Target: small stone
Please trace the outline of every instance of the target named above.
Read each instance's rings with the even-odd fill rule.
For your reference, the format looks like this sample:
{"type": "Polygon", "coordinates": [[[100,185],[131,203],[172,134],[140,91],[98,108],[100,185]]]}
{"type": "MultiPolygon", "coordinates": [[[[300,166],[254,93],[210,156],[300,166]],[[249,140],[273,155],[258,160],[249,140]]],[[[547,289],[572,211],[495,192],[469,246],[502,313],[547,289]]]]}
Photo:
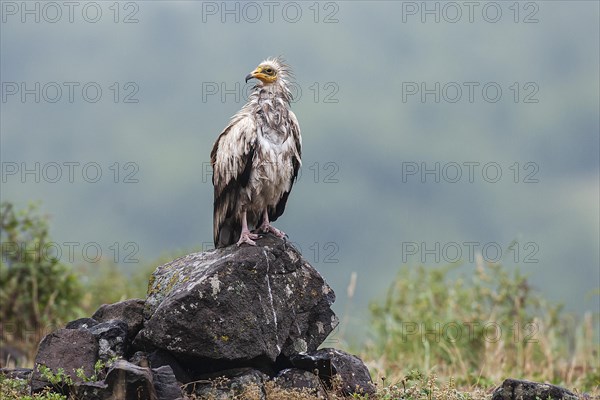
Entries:
{"type": "Polygon", "coordinates": [[[150,364],[148,360],[148,354],[142,351],[136,351],[128,360],[129,362],[135,365],[146,368],[150,366],[150,364]]]}
{"type": "Polygon", "coordinates": [[[536,400],[540,399],[547,400],[577,400],[578,396],[572,392],[564,388],[554,385],[529,381],[512,379],[507,379],[492,393],[492,400],[536,400]]]}
{"type": "Polygon", "coordinates": [[[89,329],[94,326],[98,324],[98,321],[95,320],[91,318],[81,318],[67,323],[65,327],[65,329],[89,329]]]}
{"type": "Polygon", "coordinates": [[[107,322],[113,320],[120,320],[126,322],[128,330],[128,339],[131,340],[135,337],[143,325],[143,313],[145,301],[141,299],[130,299],[112,304],[103,304],[91,317],[99,322],[107,322]]]}
{"type": "Polygon", "coordinates": [[[257,391],[260,399],[266,399],[266,393],[264,387],[264,383],[270,378],[260,371],[250,368],[237,368],[235,369],[227,370],[216,373],[203,375],[196,381],[188,384],[184,387],[188,393],[202,398],[206,398],[223,400],[232,398],[243,395],[245,391],[253,389],[257,391]]]}
{"type": "Polygon", "coordinates": [[[318,371],[320,378],[330,386],[332,378],[337,375],[341,379],[342,387],[342,391],[344,395],[351,395],[355,393],[373,395],[376,390],[367,368],[359,358],[355,356],[340,350],[329,348],[325,348],[313,353],[295,355],[289,359],[293,366],[309,371],[318,371]]]}
{"type": "Polygon", "coordinates": [[[4,376],[10,379],[15,379],[28,380],[31,378],[33,369],[29,368],[13,368],[15,369],[7,368],[0,368],[0,375],[4,376]]]}
{"type": "Polygon", "coordinates": [[[152,370],[154,387],[156,391],[159,400],[177,400],[183,398],[182,390],[170,366],[162,366],[152,370]]]}
{"type": "Polygon", "coordinates": [[[106,362],[112,358],[124,356],[127,349],[127,325],[125,322],[118,320],[113,320],[106,322],[102,322],[90,328],[89,330],[97,339],[99,347],[99,359],[106,362]]]}
{"type": "Polygon", "coordinates": [[[161,350],[156,350],[152,352],[147,354],[146,358],[149,363],[150,367],[154,369],[159,368],[163,366],[169,366],[172,370],[178,382],[187,383],[191,381],[187,371],[172,355],[165,351],[161,350]]]}
{"type": "Polygon", "coordinates": [[[313,396],[324,399],[327,398],[326,392],[318,376],[310,372],[304,370],[293,368],[288,368],[279,372],[274,381],[281,387],[287,389],[293,389],[306,390],[313,396]]]}
{"type": "Polygon", "coordinates": [[[151,369],[136,366],[124,360],[117,360],[109,370],[106,377],[105,382],[108,386],[108,390],[115,399],[130,400],[136,400],[140,399],[149,400],[158,400],[157,394],[152,382],[153,380],[151,369]]]}
{"type": "Polygon", "coordinates": [[[75,383],[72,393],[75,399],[96,400],[105,400],[114,399],[108,388],[108,385],[103,382],[81,382],[76,384],[75,383]]]}
{"type": "Polygon", "coordinates": [[[13,368],[17,368],[27,363],[27,354],[18,348],[5,343],[0,346],[0,368],[8,367],[13,368]]]}

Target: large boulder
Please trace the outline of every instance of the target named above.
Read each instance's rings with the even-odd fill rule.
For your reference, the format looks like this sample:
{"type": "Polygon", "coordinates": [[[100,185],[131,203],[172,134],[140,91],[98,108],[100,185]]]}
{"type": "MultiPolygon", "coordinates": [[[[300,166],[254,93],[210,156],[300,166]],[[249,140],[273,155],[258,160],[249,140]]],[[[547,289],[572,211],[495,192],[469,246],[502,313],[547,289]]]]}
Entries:
{"type": "Polygon", "coordinates": [[[334,293],[321,276],[301,255],[294,247],[280,239],[267,235],[257,241],[257,246],[232,246],[184,256],[157,268],[151,278],[144,312],[145,318],[144,326],[136,338],[137,345],[166,350],[181,359],[204,359],[226,367],[231,361],[240,366],[258,361],[274,362],[280,354],[286,357],[297,353],[315,351],[339,322],[330,307],[335,299],[334,293]]]}

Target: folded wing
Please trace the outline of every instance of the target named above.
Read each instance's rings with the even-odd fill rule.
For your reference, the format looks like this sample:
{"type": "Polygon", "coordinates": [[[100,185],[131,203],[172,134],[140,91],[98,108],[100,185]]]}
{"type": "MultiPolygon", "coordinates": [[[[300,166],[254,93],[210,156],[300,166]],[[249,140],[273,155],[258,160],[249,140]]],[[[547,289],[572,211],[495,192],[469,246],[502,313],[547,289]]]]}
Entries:
{"type": "Polygon", "coordinates": [[[247,114],[234,116],[229,124],[219,136],[211,152],[211,163],[213,170],[214,200],[213,235],[215,247],[226,246],[236,242],[241,232],[241,222],[236,212],[240,191],[248,185],[255,151],[257,132],[256,125],[253,118],[247,114]]]}

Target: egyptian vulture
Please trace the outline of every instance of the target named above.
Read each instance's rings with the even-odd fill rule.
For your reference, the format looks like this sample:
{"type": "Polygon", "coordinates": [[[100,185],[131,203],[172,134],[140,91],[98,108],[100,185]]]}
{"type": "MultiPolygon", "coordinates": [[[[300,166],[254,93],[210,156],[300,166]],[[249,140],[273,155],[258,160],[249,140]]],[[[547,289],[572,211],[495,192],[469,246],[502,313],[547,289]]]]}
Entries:
{"type": "Polygon", "coordinates": [[[292,94],[290,90],[291,71],[281,58],[271,58],[262,62],[256,69],[246,76],[245,80],[256,79],[258,83],[253,87],[248,101],[238,113],[233,116],[227,126],[218,137],[211,151],[211,163],[213,171],[214,199],[213,232],[215,247],[224,247],[236,243],[254,245],[259,233],[270,233],[282,238],[287,235],[270,224],[283,214],[288,197],[301,165],[301,133],[296,116],[290,109],[292,94]],[[250,227],[255,228],[251,233],[250,227]]]}

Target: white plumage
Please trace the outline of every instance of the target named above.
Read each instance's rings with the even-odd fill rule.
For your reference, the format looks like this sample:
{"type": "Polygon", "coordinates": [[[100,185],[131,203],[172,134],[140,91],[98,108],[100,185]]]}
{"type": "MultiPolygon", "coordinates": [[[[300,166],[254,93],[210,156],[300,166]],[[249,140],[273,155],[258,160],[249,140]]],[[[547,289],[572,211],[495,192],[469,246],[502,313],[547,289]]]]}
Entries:
{"type": "Polygon", "coordinates": [[[280,58],[264,60],[245,80],[256,78],[259,82],[254,86],[248,102],[231,120],[229,124],[219,136],[213,147],[211,154],[211,162],[213,169],[214,201],[213,231],[215,247],[246,243],[252,246],[259,233],[272,233],[280,237],[286,235],[271,225],[284,211],[287,199],[301,164],[301,136],[297,118],[289,108],[292,97],[289,89],[290,69],[280,58]],[[257,228],[254,232],[250,232],[250,226],[257,228]]]}

